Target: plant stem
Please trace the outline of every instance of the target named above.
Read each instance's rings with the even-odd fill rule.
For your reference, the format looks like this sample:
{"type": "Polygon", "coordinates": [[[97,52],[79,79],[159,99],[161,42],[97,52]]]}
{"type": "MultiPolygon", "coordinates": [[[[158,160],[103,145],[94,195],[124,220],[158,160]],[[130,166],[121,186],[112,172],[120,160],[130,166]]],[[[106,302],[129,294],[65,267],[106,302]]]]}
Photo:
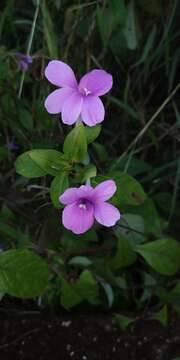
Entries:
{"type": "MultiPolygon", "coordinates": [[[[34,12],[34,17],[31,29],[29,40],[27,48],[27,50],[26,54],[29,55],[30,55],[33,39],[35,31],[36,23],[39,11],[40,1],[41,0],[37,0],[35,14],[34,12]]],[[[19,100],[21,98],[23,87],[25,76],[25,71],[23,71],[21,77],[19,89],[18,96],[19,100]]]]}

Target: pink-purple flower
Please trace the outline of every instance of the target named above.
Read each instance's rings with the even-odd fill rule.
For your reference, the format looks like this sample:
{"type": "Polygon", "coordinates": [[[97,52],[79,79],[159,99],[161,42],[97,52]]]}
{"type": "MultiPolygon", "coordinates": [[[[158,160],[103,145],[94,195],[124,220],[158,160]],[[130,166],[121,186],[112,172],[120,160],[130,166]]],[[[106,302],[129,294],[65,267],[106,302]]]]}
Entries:
{"type": "Polygon", "coordinates": [[[21,70],[23,71],[27,71],[29,66],[29,63],[30,65],[33,61],[33,58],[29,55],[28,55],[21,53],[17,52],[16,55],[18,56],[19,60],[19,65],[21,70]]]}
{"type": "Polygon", "coordinates": [[[120,218],[120,213],[118,209],[114,206],[105,201],[111,198],[116,191],[116,183],[112,180],[108,180],[101,183],[94,188],[89,185],[83,185],[78,188],[69,188],[61,195],[59,199],[62,204],[66,205],[63,211],[62,218],[63,225],[74,233],[77,234],[81,234],[85,232],[91,228],[95,220],[101,224],[108,227],[114,226],[120,218]]]}
{"type": "Polygon", "coordinates": [[[68,65],[61,61],[55,60],[49,62],[45,70],[45,76],[51,83],[59,87],[48,96],[45,101],[45,107],[48,112],[52,114],[56,114],[61,113],[63,123],[70,125],[74,124],[79,118],[88,126],[93,126],[104,121],[105,112],[103,104],[99,97],[107,93],[112,88],[113,80],[110,74],[103,70],[95,69],[83,76],[78,85],[74,72],[68,65]]]}
{"type": "Polygon", "coordinates": [[[14,138],[15,137],[11,138],[11,140],[8,139],[5,145],[6,148],[11,151],[15,150],[19,150],[19,146],[15,143],[14,138]]]}

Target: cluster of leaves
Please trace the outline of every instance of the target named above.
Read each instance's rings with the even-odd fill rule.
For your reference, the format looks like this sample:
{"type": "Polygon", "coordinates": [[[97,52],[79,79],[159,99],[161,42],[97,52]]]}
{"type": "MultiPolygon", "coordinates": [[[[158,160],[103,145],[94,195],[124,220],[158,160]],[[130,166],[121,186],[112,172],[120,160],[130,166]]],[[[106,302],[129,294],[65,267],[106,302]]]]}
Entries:
{"type": "Polygon", "coordinates": [[[0,159],[3,175],[0,175],[1,194],[0,227],[1,240],[0,269],[0,293],[23,298],[34,298],[40,296],[43,304],[61,305],[67,309],[87,302],[95,306],[109,307],[122,314],[132,312],[135,316],[128,317],[117,314],[116,321],[124,328],[137,318],[137,313],[150,308],[154,317],[163,323],[167,322],[167,309],[170,303],[180,313],[180,284],[178,275],[180,264],[178,189],[180,177],[180,166],[178,150],[179,106],[176,96],[171,98],[171,92],[176,86],[179,52],[177,48],[179,9],[178,1],[138,1],[111,0],[86,3],[81,2],[40,1],[40,16],[37,21],[33,42],[33,62],[25,76],[22,99],[17,98],[21,76],[15,54],[17,50],[25,52],[24,44],[28,39],[33,17],[32,9],[36,11],[38,2],[23,11],[22,1],[8,0],[1,10],[0,33],[2,44],[0,51],[0,116],[2,121],[0,159]],[[49,89],[42,75],[46,58],[63,58],[82,74],[89,68],[101,66],[112,72],[115,86],[111,96],[107,98],[107,117],[103,125],[89,128],[80,123],[68,133],[67,127],[62,125],[57,118],[53,120],[44,110],[43,103],[49,89]],[[93,229],[81,236],[74,235],[63,228],[59,220],[61,208],[58,198],[67,187],[80,185],[90,178],[94,186],[105,179],[114,179],[117,185],[117,191],[111,202],[120,209],[122,216],[120,223],[112,230],[103,229],[96,224],[93,229]],[[127,146],[142,130],[144,135],[126,152],[127,146]],[[19,149],[11,151],[6,145],[14,137],[19,149]],[[152,127],[145,128],[158,110],[152,127]]]}
{"type": "MultiPolygon", "coordinates": [[[[59,237],[59,241],[54,248],[38,245],[29,238],[22,239],[24,250],[20,247],[19,249],[4,251],[0,257],[0,265],[1,269],[0,282],[1,291],[22,298],[29,298],[44,294],[44,301],[54,293],[52,283],[56,282],[54,297],[67,309],[86,301],[96,306],[102,303],[106,306],[119,306],[119,301],[123,309],[136,305],[137,309],[143,309],[146,303],[154,297],[163,302],[174,302],[175,308],[180,295],[178,281],[172,285],[171,278],[178,272],[180,265],[180,244],[166,233],[167,223],[159,216],[154,203],[144,191],[141,185],[135,178],[124,172],[118,171],[109,172],[107,176],[101,175],[96,176],[96,169],[94,165],[85,166],[87,155],[87,145],[97,137],[100,131],[100,126],[92,128],[86,128],[82,123],[77,125],[66,137],[63,148],[63,153],[56,150],[40,149],[30,150],[18,156],[15,165],[17,173],[29,179],[37,178],[46,176],[53,179],[48,190],[51,200],[55,207],[60,207],[58,198],[70,184],[83,183],[87,178],[91,177],[94,186],[106,179],[114,179],[117,185],[117,191],[112,199],[112,203],[121,209],[123,214],[120,223],[111,231],[102,233],[96,224],[94,229],[83,235],[77,236],[61,228],[61,233],[59,237]]],[[[8,228],[2,226],[1,231],[10,236],[15,235],[7,232],[8,228]]],[[[3,214],[6,218],[6,210],[3,214]]],[[[15,234],[16,240],[19,235],[15,234]]]]}

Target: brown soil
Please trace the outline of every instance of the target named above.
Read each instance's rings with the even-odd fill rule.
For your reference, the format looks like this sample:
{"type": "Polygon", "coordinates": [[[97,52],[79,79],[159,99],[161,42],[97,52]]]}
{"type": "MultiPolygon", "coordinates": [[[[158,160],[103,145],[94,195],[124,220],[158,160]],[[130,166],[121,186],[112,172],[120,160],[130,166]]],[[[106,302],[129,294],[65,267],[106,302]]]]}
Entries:
{"type": "Polygon", "coordinates": [[[176,360],[180,359],[180,320],[176,319],[172,320],[168,327],[164,327],[155,321],[141,321],[123,333],[112,321],[112,316],[105,314],[60,314],[62,315],[47,314],[36,311],[24,311],[18,310],[14,311],[0,308],[0,360],[62,360],[66,359],[79,360],[136,360],[176,360]]]}

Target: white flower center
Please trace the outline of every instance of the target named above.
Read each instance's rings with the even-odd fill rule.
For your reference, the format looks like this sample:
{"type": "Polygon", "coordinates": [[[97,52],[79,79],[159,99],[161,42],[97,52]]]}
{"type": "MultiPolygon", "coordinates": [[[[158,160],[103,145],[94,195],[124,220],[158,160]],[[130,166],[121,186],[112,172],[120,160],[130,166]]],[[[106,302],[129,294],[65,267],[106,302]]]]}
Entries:
{"type": "Polygon", "coordinates": [[[85,203],[80,203],[79,206],[79,208],[84,209],[85,209],[86,211],[87,207],[85,203]]]}
{"type": "Polygon", "coordinates": [[[91,94],[91,90],[90,92],[87,88],[83,88],[85,95],[85,96],[89,96],[87,95],[91,94]]]}

